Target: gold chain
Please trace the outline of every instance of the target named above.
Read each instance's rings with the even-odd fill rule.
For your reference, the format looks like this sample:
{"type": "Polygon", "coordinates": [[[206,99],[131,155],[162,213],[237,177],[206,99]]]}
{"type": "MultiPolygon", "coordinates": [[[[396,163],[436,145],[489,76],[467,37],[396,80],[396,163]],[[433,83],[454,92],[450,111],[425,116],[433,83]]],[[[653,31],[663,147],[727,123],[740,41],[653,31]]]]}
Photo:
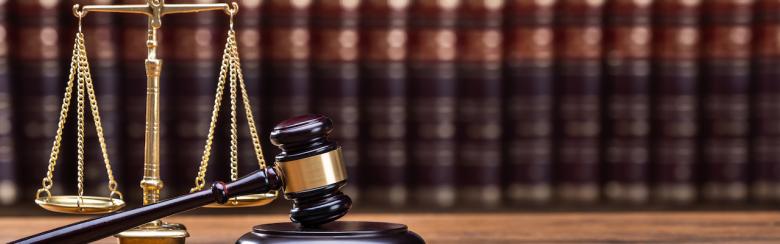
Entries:
{"type": "Polygon", "coordinates": [[[117,195],[122,199],[122,194],[117,189],[118,185],[114,177],[109,158],[108,151],[101,119],[97,100],[89,66],[83,34],[82,33],[80,44],[81,55],[83,62],[80,63],[84,70],[86,92],[90,103],[91,112],[96,130],[104,164],[109,182],[108,183],[108,188],[111,195],[117,195]]]}
{"type": "Polygon", "coordinates": [[[118,196],[121,200],[123,197],[121,192],[117,191],[117,184],[113,175],[110,164],[101,121],[87,56],[84,36],[79,27],[74,43],[70,69],[64,97],[61,109],[59,122],[51,152],[48,169],[46,176],[42,181],[42,188],[37,191],[36,199],[40,198],[40,193],[46,193],[50,198],[54,171],[61,147],[62,133],[67,120],[67,116],[73,91],[73,81],[76,80],[77,94],[77,176],[78,197],[82,197],[84,192],[84,145],[85,137],[84,120],[85,94],[90,101],[90,106],[100,144],[101,150],[109,181],[108,187],[110,191],[110,197],[118,196]]]}
{"type": "Polygon", "coordinates": [[[259,138],[254,119],[240,64],[235,31],[231,28],[228,33],[228,39],[225,45],[225,49],[223,53],[216,94],[210,125],[204,150],[195,184],[191,191],[197,191],[202,190],[205,184],[205,177],[208,165],[208,160],[210,156],[213,142],[213,137],[224,91],[224,86],[228,79],[230,83],[231,115],[231,145],[230,149],[231,165],[231,180],[236,180],[238,177],[238,144],[236,110],[237,89],[240,89],[248,126],[255,152],[256,158],[261,169],[266,167],[259,138]]]}
{"type": "Polygon", "coordinates": [[[205,177],[208,165],[208,160],[210,156],[213,142],[213,137],[221,105],[222,98],[224,91],[224,85],[226,81],[226,77],[229,67],[229,53],[227,48],[230,43],[226,43],[226,48],[223,53],[219,76],[213,109],[212,112],[211,120],[206,142],[199,167],[199,171],[195,181],[195,185],[191,190],[192,192],[202,190],[205,184],[205,177]]]}
{"type": "Polygon", "coordinates": [[[259,134],[257,130],[249,98],[244,79],[242,70],[240,64],[240,59],[238,53],[238,46],[236,42],[235,33],[232,29],[230,32],[234,37],[228,41],[232,41],[232,45],[231,52],[234,57],[233,62],[234,62],[233,66],[236,67],[238,75],[239,83],[242,95],[242,103],[243,101],[247,121],[250,134],[253,144],[257,162],[260,168],[266,168],[266,163],[264,158],[260,140],[259,134]]]}
{"type": "Polygon", "coordinates": [[[77,179],[78,195],[83,197],[84,159],[84,105],[85,107],[84,100],[85,80],[86,78],[84,74],[85,72],[83,65],[85,57],[81,56],[83,52],[81,48],[83,44],[83,36],[80,31],[77,35],[77,41],[79,44],[79,56],[78,58],[79,62],[78,66],[77,97],[77,174],[77,179]]]}
{"type": "Polygon", "coordinates": [[[237,130],[236,107],[236,101],[237,83],[236,78],[237,76],[235,67],[232,63],[232,58],[231,58],[230,81],[230,114],[231,118],[230,119],[230,133],[231,131],[230,140],[231,181],[235,181],[238,177],[238,147],[237,130]]]}

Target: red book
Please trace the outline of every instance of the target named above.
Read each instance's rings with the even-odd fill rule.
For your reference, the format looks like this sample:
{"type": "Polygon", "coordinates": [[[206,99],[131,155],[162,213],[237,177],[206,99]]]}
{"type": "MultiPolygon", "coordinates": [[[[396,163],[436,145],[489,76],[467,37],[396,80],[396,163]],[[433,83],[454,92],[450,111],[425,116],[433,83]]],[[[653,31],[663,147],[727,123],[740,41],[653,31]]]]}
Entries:
{"type": "Polygon", "coordinates": [[[456,108],[457,84],[456,61],[457,43],[456,26],[459,1],[420,0],[411,3],[409,56],[410,126],[410,150],[413,196],[421,205],[445,207],[454,206],[456,198],[456,179],[455,175],[456,149],[456,108]]]}
{"type": "Polygon", "coordinates": [[[652,39],[651,31],[652,9],[652,1],[615,0],[608,2],[605,41],[605,74],[606,106],[604,111],[607,125],[605,131],[604,160],[606,171],[604,178],[604,194],[608,200],[617,202],[640,203],[646,202],[649,197],[648,175],[649,153],[650,78],[652,39]]]}
{"type": "Polygon", "coordinates": [[[655,201],[669,203],[690,203],[696,198],[695,165],[698,159],[697,141],[698,131],[698,90],[699,68],[698,61],[701,38],[699,29],[701,1],[673,0],[657,0],[654,7],[653,52],[653,88],[655,92],[651,116],[653,128],[651,159],[651,173],[653,181],[652,197],[655,201]]]}
{"type": "Polygon", "coordinates": [[[408,101],[407,94],[407,72],[406,68],[408,40],[408,19],[409,3],[405,1],[379,0],[381,1],[364,1],[361,7],[360,62],[361,79],[366,85],[361,86],[362,106],[361,110],[362,138],[361,168],[363,192],[366,202],[392,206],[404,206],[408,201],[407,183],[408,151],[406,146],[408,101]]]}
{"type": "Polygon", "coordinates": [[[705,200],[718,201],[744,201],[747,197],[748,166],[749,104],[750,82],[753,4],[752,0],[712,0],[703,2],[705,23],[703,37],[705,41],[703,49],[704,81],[703,85],[703,125],[702,157],[704,173],[704,183],[702,191],[705,200]]]}
{"type": "Polygon", "coordinates": [[[14,122],[12,95],[13,93],[9,67],[10,63],[9,51],[10,41],[7,34],[10,25],[8,15],[9,6],[6,0],[0,3],[0,26],[6,33],[0,40],[0,124],[5,125],[0,130],[0,206],[6,205],[10,205],[16,202],[20,185],[16,170],[15,143],[13,140],[14,122]]]}
{"type": "Polygon", "coordinates": [[[753,120],[751,162],[755,163],[752,174],[755,178],[752,188],[752,194],[755,200],[762,202],[780,202],[780,125],[780,85],[780,37],[780,0],[757,0],[755,5],[756,17],[754,26],[753,64],[755,68],[754,80],[753,115],[753,120]]]}
{"type": "MultiPolygon", "coordinates": [[[[273,126],[282,121],[298,115],[306,114],[311,112],[310,56],[310,17],[311,1],[281,0],[267,1],[263,10],[262,36],[265,40],[262,47],[264,51],[264,79],[269,81],[268,85],[263,94],[267,95],[268,102],[266,104],[269,109],[265,112],[270,116],[265,118],[265,131],[269,131],[273,126]]],[[[269,145],[266,151],[269,155],[275,155],[281,151],[269,145]]]]}
{"type": "Polygon", "coordinates": [[[505,169],[506,195],[510,202],[516,204],[549,202],[552,195],[553,134],[554,98],[554,21],[556,4],[561,1],[539,1],[511,0],[506,3],[504,40],[505,88],[507,90],[505,123],[507,150],[505,169]]]}
{"type": "MultiPolygon", "coordinates": [[[[255,122],[255,127],[259,130],[261,145],[270,145],[264,125],[265,114],[270,108],[263,99],[262,93],[266,86],[263,76],[263,40],[261,28],[263,22],[262,17],[262,11],[265,6],[265,1],[259,0],[243,0],[239,2],[239,13],[235,18],[235,28],[237,37],[238,47],[244,79],[255,122]]],[[[245,112],[243,108],[243,102],[238,104],[237,110],[239,145],[239,176],[245,175],[259,168],[252,140],[250,135],[245,112]]],[[[265,154],[267,164],[273,163],[273,155],[265,154]]],[[[218,38],[222,44],[224,38],[218,38]]]]}
{"type": "Polygon", "coordinates": [[[473,0],[463,2],[458,13],[458,55],[457,59],[458,75],[458,93],[457,126],[460,133],[458,140],[457,171],[458,195],[462,204],[492,207],[498,206],[501,200],[501,173],[502,153],[501,149],[502,121],[501,97],[502,93],[502,62],[503,40],[502,26],[504,1],[473,0]]]}
{"type": "MultiPolygon", "coordinates": [[[[15,106],[17,123],[24,126],[16,127],[17,139],[16,144],[26,146],[17,148],[17,165],[21,166],[20,172],[25,172],[26,176],[20,179],[22,184],[20,191],[25,193],[34,192],[41,187],[41,179],[46,175],[53,138],[55,137],[66,77],[61,61],[68,60],[61,55],[70,52],[70,47],[66,52],[60,49],[72,43],[73,33],[61,33],[59,7],[63,1],[53,1],[13,1],[13,11],[15,23],[11,53],[14,60],[14,76],[16,96],[13,101],[15,106]]],[[[75,162],[68,159],[76,150],[67,150],[69,141],[65,141],[60,157],[64,162],[60,164],[54,177],[53,192],[63,194],[65,189],[75,189],[75,162]]],[[[29,198],[33,195],[23,194],[22,196],[29,198]]]]}
{"type": "Polygon", "coordinates": [[[568,202],[592,203],[599,199],[599,175],[601,124],[602,69],[601,65],[603,40],[602,25],[604,1],[569,0],[558,3],[557,12],[558,29],[556,35],[557,48],[556,87],[558,96],[557,123],[558,129],[556,182],[557,180],[557,192],[561,200],[568,202]]]}
{"type": "MultiPolygon", "coordinates": [[[[226,38],[217,27],[220,22],[217,17],[224,17],[224,13],[211,11],[192,15],[171,15],[162,23],[168,27],[165,32],[166,38],[162,45],[166,52],[165,61],[170,79],[168,86],[161,85],[162,89],[170,89],[170,114],[171,125],[169,146],[177,149],[171,151],[169,164],[180,172],[171,175],[168,186],[178,195],[188,193],[198,172],[198,166],[201,161],[211,118],[216,90],[223,47],[220,43],[226,38]]],[[[229,133],[215,133],[216,143],[212,147],[212,158],[214,165],[209,172],[209,179],[227,181],[229,169],[228,163],[229,133]]],[[[229,128],[229,84],[226,85],[218,126],[222,128],[229,128]]]]}
{"type": "Polygon", "coordinates": [[[314,109],[317,113],[325,115],[331,118],[335,128],[331,134],[331,138],[339,143],[341,147],[350,181],[343,190],[354,200],[359,199],[358,190],[361,175],[358,171],[359,163],[359,123],[360,119],[359,106],[359,93],[360,87],[358,75],[359,71],[358,60],[359,49],[358,20],[359,1],[315,1],[312,7],[312,75],[314,109]]]}

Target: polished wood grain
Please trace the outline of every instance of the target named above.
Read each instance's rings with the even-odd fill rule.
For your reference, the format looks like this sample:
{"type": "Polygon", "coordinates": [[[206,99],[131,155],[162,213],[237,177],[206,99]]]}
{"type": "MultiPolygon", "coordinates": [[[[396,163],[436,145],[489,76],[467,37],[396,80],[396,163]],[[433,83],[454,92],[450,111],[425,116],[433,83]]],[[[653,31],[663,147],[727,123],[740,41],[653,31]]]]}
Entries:
{"type": "MultiPolygon", "coordinates": [[[[780,243],[780,212],[646,212],[630,213],[620,212],[618,213],[501,213],[479,214],[351,214],[344,218],[351,220],[382,221],[404,223],[421,235],[430,243],[477,243],[481,244],[496,243],[780,243]]],[[[192,236],[186,240],[190,243],[232,243],[255,224],[288,221],[286,215],[249,215],[243,216],[186,215],[169,218],[172,221],[185,224],[192,236]]],[[[81,219],[67,217],[0,217],[0,243],[4,243],[21,237],[81,219]]],[[[97,243],[115,243],[113,237],[97,243]]]]}

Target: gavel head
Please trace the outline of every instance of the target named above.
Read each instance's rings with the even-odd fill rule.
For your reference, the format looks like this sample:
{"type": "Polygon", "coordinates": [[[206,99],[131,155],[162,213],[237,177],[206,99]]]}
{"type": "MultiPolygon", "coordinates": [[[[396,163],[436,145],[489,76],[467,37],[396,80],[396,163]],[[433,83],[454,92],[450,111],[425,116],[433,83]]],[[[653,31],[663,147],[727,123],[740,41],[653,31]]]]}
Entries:
{"type": "Polygon", "coordinates": [[[332,121],[326,117],[315,115],[305,115],[283,121],[275,127],[271,133],[271,141],[283,151],[276,156],[276,166],[282,177],[285,198],[293,201],[293,206],[290,217],[291,221],[307,226],[315,226],[334,221],[346,214],[352,205],[351,199],[340,191],[347,182],[347,176],[341,153],[340,147],[334,142],[328,139],[328,135],[333,129],[332,121]]]}

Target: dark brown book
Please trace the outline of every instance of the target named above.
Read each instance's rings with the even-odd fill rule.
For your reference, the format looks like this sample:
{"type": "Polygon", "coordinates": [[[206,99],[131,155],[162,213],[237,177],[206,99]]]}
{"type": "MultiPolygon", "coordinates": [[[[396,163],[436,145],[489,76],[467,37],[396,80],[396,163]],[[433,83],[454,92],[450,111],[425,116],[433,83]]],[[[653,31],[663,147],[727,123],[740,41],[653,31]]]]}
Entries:
{"type": "Polygon", "coordinates": [[[751,161],[754,165],[752,174],[754,178],[752,193],[754,199],[761,202],[780,202],[780,68],[780,33],[780,0],[757,0],[755,4],[755,20],[753,52],[754,80],[752,120],[753,120],[751,161]]]}
{"type": "Polygon", "coordinates": [[[505,106],[505,130],[507,150],[504,176],[506,180],[506,196],[512,204],[547,203],[552,197],[553,134],[554,96],[554,32],[555,8],[558,1],[540,1],[510,0],[506,2],[504,42],[505,82],[506,97],[505,106]]]}
{"type": "MultiPolygon", "coordinates": [[[[276,124],[286,119],[311,112],[310,53],[310,17],[311,1],[279,0],[267,1],[263,10],[263,41],[264,78],[269,81],[263,96],[268,98],[267,104],[269,108],[266,112],[267,116],[264,123],[265,131],[269,131],[276,124]]],[[[266,152],[271,155],[279,154],[279,150],[272,146],[268,146],[266,152]]]]}
{"type": "MultiPolygon", "coordinates": [[[[166,20],[166,39],[163,43],[166,53],[165,59],[170,79],[168,87],[171,101],[170,113],[171,121],[169,146],[177,149],[171,151],[171,166],[179,172],[172,174],[168,185],[176,195],[187,193],[193,185],[203,154],[212,114],[222,55],[224,36],[218,27],[220,23],[218,17],[224,17],[224,13],[216,12],[204,12],[193,15],[179,15],[169,16],[166,20]]],[[[216,180],[229,181],[228,174],[229,170],[228,161],[229,135],[228,130],[230,117],[229,113],[230,105],[229,82],[226,82],[217,131],[214,136],[215,142],[211,149],[213,166],[207,177],[216,180]]],[[[241,102],[237,99],[237,111],[241,102]]]]}
{"type": "Polygon", "coordinates": [[[353,200],[359,202],[358,188],[361,176],[358,172],[359,162],[359,123],[360,119],[359,106],[359,92],[360,88],[358,59],[359,51],[359,39],[358,30],[360,1],[323,1],[315,1],[312,6],[312,47],[311,54],[313,98],[314,102],[313,110],[317,113],[330,117],[335,125],[330,137],[340,143],[350,181],[343,189],[353,200]]]}
{"type": "MultiPolygon", "coordinates": [[[[97,98],[105,142],[113,172],[122,172],[124,159],[123,155],[119,154],[122,147],[121,128],[122,114],[120,110],[121,106],[121,79],[119,71],[119,65],[118,32],[114,15],[108,14],[97,14],[83,20],[83,30],[85,37],[86,47],[94,84],[95,94],[97,98]]],[[[94,123],[89,108],[84,108],[87,113],[85,117],[86,126],[85,151],[85,185],[87,193],[101,195],[109,195],[108,179],[104,165],[104,161],[94,123]]],[[[92,4],[113,4],[114,1],[85,0],[78,2],[83,5],[92,4]]],[[[138,184],[134,181],[132,185],[120,184],[118,189],[124,193],[129,186],[134,186],[138,184]]],[[[120,183],[123,179],[121,174],[114,173],[114,177],[119,177],[120,183]]],[[[62,8],[73,9],[70,5],[62,8]]],[[[135,186],[128,189],[137,190],[135,186]]]]}
{"type": "Polygon", "coordinates": [[[408,18],[409,1],[378,0],[363,1],[361,8],[360,71],[361,79],[365,85],[361,85],[361,135],[363,139],[361,157],[361,167],[363,194],[366,202],[388,206],[404,206],[408,201],[407,183],[408,152],[406,144],[408,100],[407,96],[406,69],[408,34],[408,18]]]}
{"type": "Polygon", "coordinates": [[[653,52],[653,85],[654,95],[651,115],[653,136],[651,156],[651,172],[653,184],[651,195],[654,201],[666,203],[689,203],[696,199],[695,165],[698,159],[697,141],[698,129],[698,86],[699,68],[698,61],[701,38],[699,29],[701,1],[673,0],[657,0],[654,7],[653,52]]]}
{"type": "MultiPolygon", "coordinates": [[[[261,13],[266,1],[260,0],[244,0],[239,2],[239,9],[240,13],[235,17],[235,28],[237,37],[238,47],[244,79],[255,122],[255,128],[258,129],[261,145],[266,145],[270,144],[267,131],[263,131],[263,121],[265,113],[269,109],[262,99],[261,93],[264,88],[263,69],[262,28],[262,17],[261,13]]],[[[243,108],[243,102],[238,104],[237,111],[239,143],[239,176],[242,176],[258,169],[259,165],[257,161],[254,146],[250,135],[245,112],[243,108]]],[[[266,153],[265,157],[268,164],[272,162],[272,155],[266,153]]]]}
{"type": "Polygon", "coordinates": [[[605,172],[604,179],[604,195],[609,201],[634,203],[645,203],[649,197],[648,175],[650,122],[650,88],[652,37],[652,1],[613,0],[607,2],[606,11],[607,20],[605,34],[605,64],[606,98],[605,115],[606,121],[604,153],[605,172]]]}
{"type": "Polygon", "coordinates": [[[13,131],[17,126],[13,123],[14,113],[12,99],[13,92],[10,74],[10,59],[9,54],[11,42],[8,32],[11,25],[9,19],[9,4],[5,1],[0,3],[0,28],[5,34],[0,39],[0,142],[0,206],[5,205],[10,205],[16,202],[20,185],[16,170],[18,168],[15,155],[15,145],[13,131]]]}
{"type": "Polygon", "coordinates": [[[704,178],[702,195],[705,200],[718,201],[742,201],[747,199],[747,192],[749,116],[749,99],[753,6],[753,0],[712,0],[703,2],[704,14],[703,40],[705,40],[702,53],[704,69],[702,91],[703,128],[702,155],[704,178]]]}
{"type": "Polygon", "coordinates": [[[501,201],[501,176],[502,154],[501,148],[502,122],[502,108],[501,104],[502,84],[503,37],[502,26],[504,1],[481,0],[463,1],[458,11],[458,51],[457,62],[458,88],[457,131],[463,132],[458,137],[457,164],[457,178],[459,203],[485,207],[496,207],[501,201]]]}
{"type": "Polygon", "coordinates": [[[570,0],[560,2],[557,7],[556,59],[557,121],[558,130],[556,179],[558,195],[562,201],[588,203],[597,201],[599,197],[599,170],[601,158],[600,150],[601,124],[602,69],[601,65],[603,40],[602,17],[604,1],[570,0]]]}
{"type": "MultiPolygon", "coordinates": [[[[41,179],[46,175],[52,143],[57,129],[58,116],[62,101],[65,79],[61,54],[71,52],[61,50],[62,47],[68,46],[65,42],[72,44],[71,38],[76,34],[68,34],[60,32],[59,7],[62,1],[13,1],[14,28],[11,54],[14,60],[14,74],[16,98],[14,97],[16,123],[23,126],[16,128],[17,138],[16,144],[25,146],[16,148],[18,165],[22,167],[16,172],[22,172],[20,192],[32,192],[41,187],[41,179]]],[[[53,192],[62,194],[64,189],[75,189],[75,168],[75,164],[68,162],[68,152],[76,151],[63,145],[63,151],[59,156],[63,159],[54,177],[53,192]]],[[[24,194],[28,200],[32,195],[24,194]]]]}
{"type": "Polygon", "coordinates": [[[409,77],[410,115],[409,142],[411,164],[413,197],[419,204],[427,206],[449,207],[455,205],[456,191],[455,163],[456,159],[456,114],[457,78],[456,67],[457,37],[456,32],[457,14],[460,2],[454,1],[421,0],[412,2],[410,9],[409,77]]]}

